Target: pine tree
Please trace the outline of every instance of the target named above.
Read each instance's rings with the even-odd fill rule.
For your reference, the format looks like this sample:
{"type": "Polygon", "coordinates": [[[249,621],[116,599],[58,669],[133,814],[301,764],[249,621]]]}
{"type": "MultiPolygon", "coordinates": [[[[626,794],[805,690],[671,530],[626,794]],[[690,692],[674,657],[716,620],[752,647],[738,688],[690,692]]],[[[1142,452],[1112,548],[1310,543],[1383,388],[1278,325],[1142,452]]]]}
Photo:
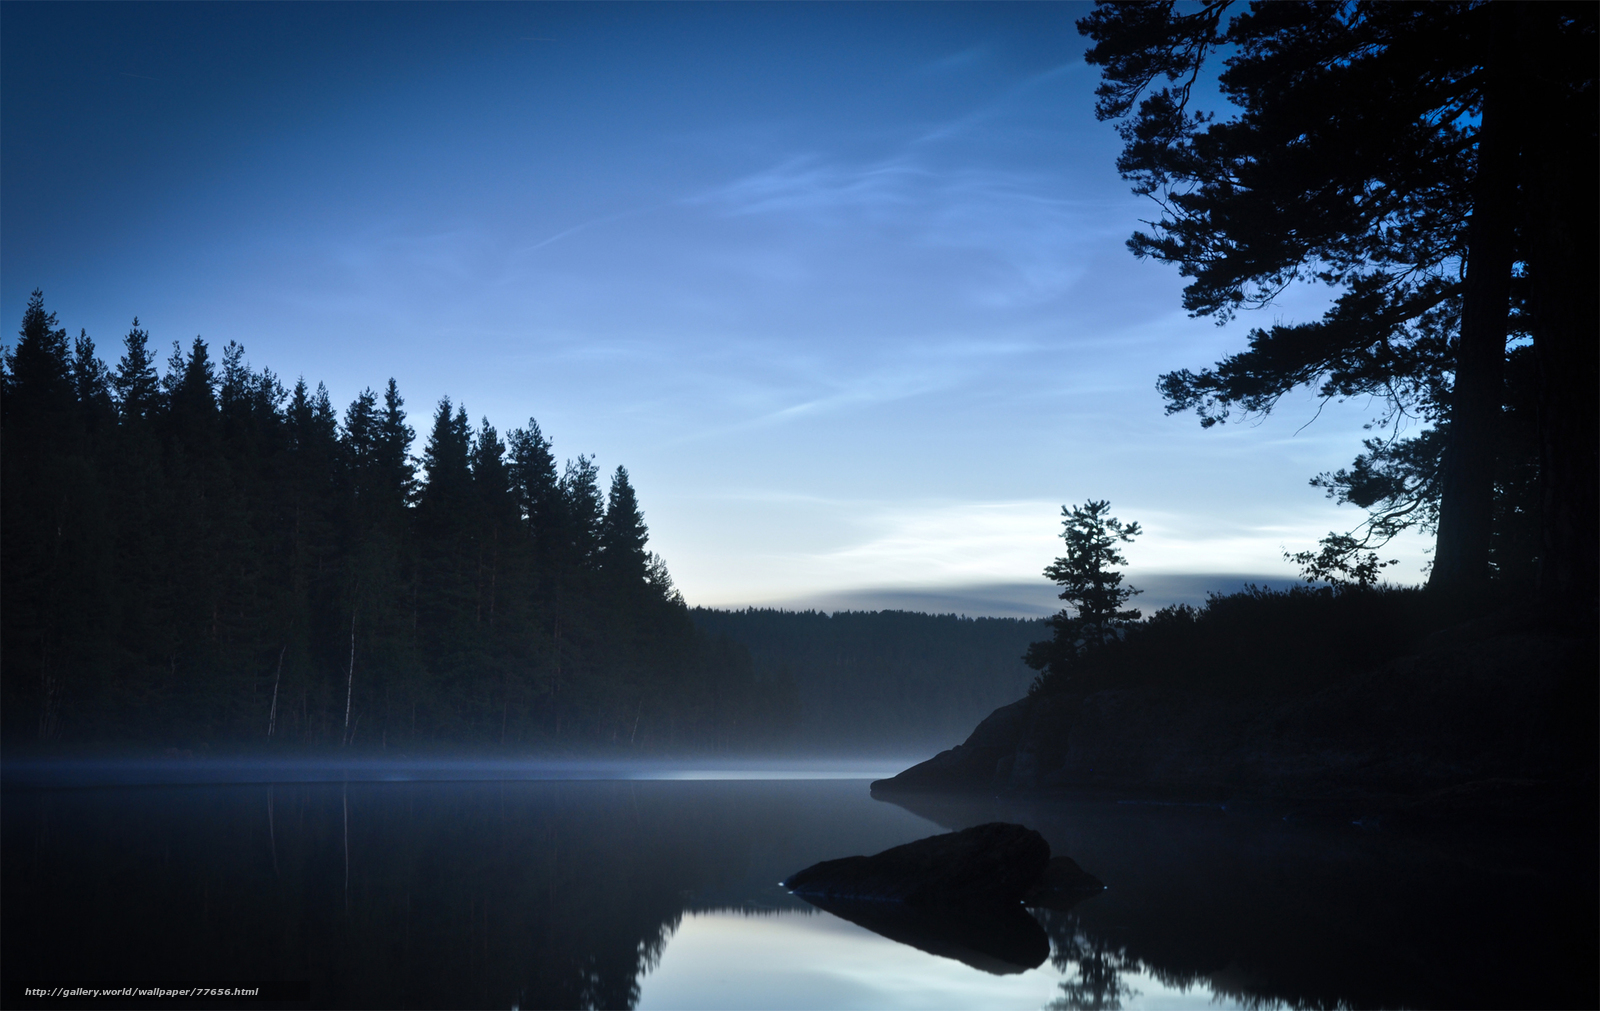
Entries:
{"type": "Polygon", "coordinates": [[[135,317],[129,332],[124,339],[126,349],[112,378],[120,413],[125,423],[136,419],[141,421],[150,419],[161,406],[161,388],[154,366],[154,360],[148,348],[149,333],[139,327],[139,319],[135,317]]]}
{"type": "Polygon", "coordinates": [[[346,410],[341,438],[341,442],[351,473],[353,490],[358,502],[363,504],[375,498],[379,487],[384,483],[377,467],[382,445],[376,394],[368,387],[362,391],[346,410]]]}
{"type": "Polygon", "coordinates": [[[421,507],[433,512],[459,508],[468,494],[471,484],[470,465],[472,434],[464,405],[453,411],[450,399],[446,397],[441,399],[435,413],[433,426],[422,456],[424,479],[421,495],[421,507]]]}
{"type": "Polygon", "coordinates": [[[1031,666],[1054,676],[1066,675],[1079,655],[1116,640],[1128,623],[1139,620],[1141,611],[1123,606],[1141,591],[1123,584],[1123,573],[1112,567],[1127,564],[1118,544],[1129,543],[1142,532],[1138,523],[1125,524],[1110,515],[1108,501],[1089,500],[1082,506],[1062,507],[1063,529],[1061,535],[1068,551],[1044,570],[1045,576],[1063,587],[1059,597],[1070,606],[1049,619],[1054,631],[1053,640],[1032,644],[1024,660],[1031,666]]]}
{"type": "Polygon", "coordinates": [[[8,421],[13,414],[25,425],[59,429],[77,406],[66,329],[58,327],[57,314],[44,310],[42,292],[36,288],[31,295],[24,314],[17,344],[6,355],[8,381],[4,391],[8,421]]]}
{"type": "MultiPolygon", "coordinates": [[[[90,396],[97,395],[87,362],[76,371],[67,336],[54,313],[45,311],[42,293],[36,289],[29,298],[15,347],[7,352],[0,426],[3,430],[4,453],[0,455],[0,487],[7,498],[0,528],[0,575],[5,581],[4,607],[0,609],[0,641],[5,648],[4,676],[12,704],[36,717],[32,730],[40,739],[54,739],[88,680],[86,666],[106,645],[105,560],[108,554],[105,494],[98,481],[95,457],[85,431],[86,405],[78,403],[76,378],[83,378],[90,396]]],[[[85,339],[78,348],[92,362],[92,345],[85,339]]]]}
{"type": "Polygon", "coordinates": [[[185,358],[175,341],[164,380],[169,429],[177,440],[192,452],[203,456],[213,451],[218,432],[218,379],[205,342],[198,335],[192,343],[189,355],[185,358]]]}
{"type": "Polygon", "coordinates": [[[83,425],[89,433],[105,434],[115,422],[116,412],[111,393],[110,377],[104,362],[96,356],[94,341],[82,330],[75,341],[72,365],[73,383],[83,425]]]}
{"type": "Polygon", "coordinates": [[[606,509],[599,533],[600,567],[613,584],[637,588],[642,585],[646,577],[650,559],[645,547],[648,539],[648,533],[625,467],[619,465],[612,476],[606,509]]]}
{"type": "Polygon", "coordinates": [[[547,562],[559,556],[559,545],[566,522],[561,483],[549,440],[544,437],[536,421],[530,417],[526,428],[513,429],[508,436],[510,478],[516,499],[539,558],[547,562]]]}
{"type": "Polygon", "coordinates": [[[435,410],[433,425],[422,455],[424,477],[420,487],[415,522],[417,549],[418,632],[423,649],[435,657],[448,658],[438,671],[449,680],[463,675],[473,659],[478,607],[474,504],[471,469],[472,434],[464,407],[455,407],[446,396],[435,410]]]}
{"type": "Polygon", "coordinates": [[[1592,5],[1472,4],[1252,4],[1246,12],[1223,0],[1201,3],[1102,4],[1078,26],[1096,41],[1085,58],[1105,69],[1096,112],[1102,118],[1125,118],[1120,171],[1163,209],[1151,232],[1135,232],[1129,247],[1137,254],[1177,264],[1188,278],[1183,304],[1194,314],[1226,318],[1240,307],[1266,304],[1299,279],[1333,285],[1339,296],[1319,322],[1254,329],[1247,349],[1206,370],[1169,372],[1158,383],[1171,411],[1194,408],[1207,426],[1226,419],[1231,409],[1265,412],[1296,386],[1317,386],[1324,397],[1372,396],[1388,404],[1388,423],[1414,412],[1448,427],[1439,479],[1437,544],[1432,585],[1471,590],[1488,580],[1507,338],[1529,333],[1540,360],[1564,364],[1543,370],[1541,401],[1562,406],[1563,424],[1543,427],[1548,470],[1574,475],[1548,508],[1589,519],[1566,534],[1565,555],[1585,558],[1585,585],[1560,591],[1593,598],[1596,514],[1595,448],[1595,215],[1574,207],[1540,180],[1561,178],[1560,192],[1592,209],[1595,154],[1595,10],[1592,5]],[[1188,108],[1193,86],[1211,53],[1230,51],[1216,82],[1239,115],[1224,121],[1188,108]],[[1512,304],[1526,305],[1530,319],[1517,321],[1512,304]]]}
{"type": "Polygon", "coordinates": [[[413,491],[414,469],[409,454],[416,433],[406,422],[403,399],[400,395],[395,380],[390,377],[384,395],[384,409],[379,423],[378,446],[378,468],[381,475],[383,494],[392,509],[403,508],[410,500],[413,491]]]}
{"type": "Polygon", "coordinates": [[[505,461],[506,446],[485,417],[473,446],[471,472],[475,500],[473,510],[476,520],[478,621],[494,625],[504,588],[502,566],[519,522],[519,517],[505,461]]]}
{"type": "Polygon", "coordinates": [[[472,446],[470,465],[471,478],[482,512],[498,523],[515,516],[515,505],[510,484],[510,478],[505,458],[506,446],[495,429],[485,417],[472,446]]]}
{"type": "Polygon", "coordinates": [[[580,454],[575,461],[569,460],[566,465],[561,484],[570,548],[574,562],[585,570],[598,568],[601,524],[604,514],[603,501],[598,485],[598,470],[592,458],[580,454]]]}

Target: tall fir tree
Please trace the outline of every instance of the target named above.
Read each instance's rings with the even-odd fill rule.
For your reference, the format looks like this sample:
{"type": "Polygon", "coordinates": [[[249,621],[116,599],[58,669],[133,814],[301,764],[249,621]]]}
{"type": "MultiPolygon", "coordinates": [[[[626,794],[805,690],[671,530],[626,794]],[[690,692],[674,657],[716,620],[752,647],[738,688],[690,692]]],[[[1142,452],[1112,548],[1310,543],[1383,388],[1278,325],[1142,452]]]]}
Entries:
{"type": "Polygon", "coordinates": [[[125,423],[150,419],[161,407],[161,387],[148,344],[150,334],[139,326],[139,319],[135,317],[128,333],[124,339],[125,351],[112,378],[120,415],[125,423]]]}
{"type": "Polygon", "coordinates": [[[638,590],[645,583],[650,560],[646,548],[648,532],[626,469],[619,464],[611,477],[606,509],[601,525],[599,537],[600,563],[602,570],[613,584],[638,590]]]}
{"type": "Polygon", "coordinates": [[[600,532],[604,511],[602,495],[598,485],[598,469],[591,457],[580,454],[576,459],[567,461],[561,483],[570,547],[577,565],[586,570],[594,570],[599,563],[600,532]]]}

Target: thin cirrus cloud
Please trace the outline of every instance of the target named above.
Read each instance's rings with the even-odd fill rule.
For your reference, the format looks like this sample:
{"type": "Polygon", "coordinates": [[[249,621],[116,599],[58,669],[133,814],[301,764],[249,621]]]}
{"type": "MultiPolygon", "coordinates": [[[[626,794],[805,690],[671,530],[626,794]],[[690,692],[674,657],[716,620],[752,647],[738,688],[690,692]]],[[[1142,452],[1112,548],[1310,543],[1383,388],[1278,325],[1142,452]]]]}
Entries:
{"type": "MultiPolygon", "coordinates": [[[[723,216],[762,219],[770,231],[782,231],[792,256],[817,261],[825,258],[835,269],[814,274],[834,281],[885,245],[894,245],[898,263],[960,277],[954,290],[967,311],[1027,307],[1057,299],[1082,273],[1083,248],[1118,231],[1118,222],[1095,202],[1070,200],[1059,194],[1059,182],[1020,171],[981,167],[940,170],[922,164],[905,153],[887,162],[855,166],[824,162],[814,157],[793,159],[685,201],[690,207],[703,206],[723,216]]],[[[873,285],[883,285],[884,276],[868,275],[873,285]]]]}

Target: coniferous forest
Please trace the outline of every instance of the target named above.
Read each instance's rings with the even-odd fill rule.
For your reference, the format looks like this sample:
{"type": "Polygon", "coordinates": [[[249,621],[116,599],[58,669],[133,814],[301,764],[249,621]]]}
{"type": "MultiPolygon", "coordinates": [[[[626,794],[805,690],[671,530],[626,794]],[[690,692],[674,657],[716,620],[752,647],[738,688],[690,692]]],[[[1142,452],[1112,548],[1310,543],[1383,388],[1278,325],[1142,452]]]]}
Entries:
{"type": "Polygon", "coordinates": [[[561,467],[535,421],[502,435],[485,419],[474,427],[464,407],[441,398],[413,459],[415,435],[396,384],[363,391],[340,412],[325,389],[251,367],[237,342],[214,354],[199,337],[158,368],[149,335],[135,320],[115,365],[107,365],[86,332],[72,340],[36,290],[3,364],[3,463],[3,717],[7,742],[108,743],[196,751],[245,745],[402,750],[447,746],[567,749],[599,746],[639,751],[742,749],[784,741],[797,716],[792,686],[758,676],[745,648],[698,632],[661,559],[647,550],[647,528],[625,467],[614,469],[605,488],[594,459],[581,455],[561,467]]]}
{"type": "Polygon", "coordinates": [[[961,741],[992,710],[1026,695],[1034,675],[1022,659],[1030,644],[1050,632],[1044,619],[977,617],[897,611],[800,612],[758,608],[731,611],[693,607],[694,623],[709,635],[724,636],[749,649],[758,669],[776,680],[793,684],[798,703],[796,739],[806,747],[851,754],[941,750],[961,741]]]}

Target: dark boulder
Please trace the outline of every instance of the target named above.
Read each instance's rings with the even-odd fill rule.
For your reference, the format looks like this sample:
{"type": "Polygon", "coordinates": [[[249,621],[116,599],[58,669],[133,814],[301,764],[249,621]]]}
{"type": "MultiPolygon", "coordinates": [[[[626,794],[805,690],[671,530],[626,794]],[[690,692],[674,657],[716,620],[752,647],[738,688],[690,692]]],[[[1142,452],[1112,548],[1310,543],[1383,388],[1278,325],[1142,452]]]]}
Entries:
{"type": "Polygon", "coordinates": [[[820,862],[793,874],[782,884],[801,897],[817,896],[858,901],[895,902],[917,905],[997,905],[1018,903],[1040,882],[1050,862],[1050,846],[1038,832],[1015,824],[989,823],[891,848],[873,856],[857,856],[820,862]]]}

